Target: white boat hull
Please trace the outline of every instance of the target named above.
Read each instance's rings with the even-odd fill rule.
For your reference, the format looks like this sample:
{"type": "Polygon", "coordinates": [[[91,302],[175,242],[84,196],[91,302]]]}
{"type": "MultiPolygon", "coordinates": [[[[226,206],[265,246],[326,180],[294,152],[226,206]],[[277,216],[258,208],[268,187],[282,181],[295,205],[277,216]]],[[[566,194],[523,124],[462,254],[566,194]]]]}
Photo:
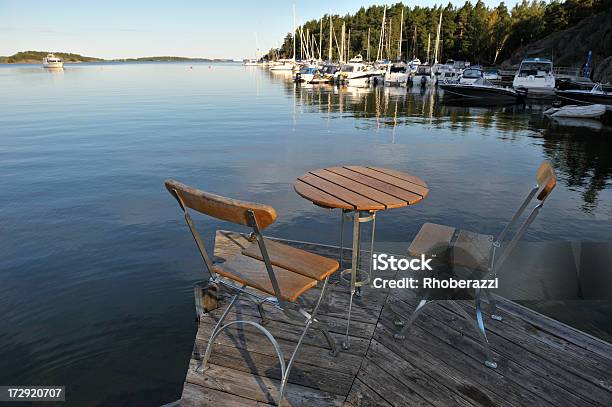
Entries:
{"type": "Polygon", "coordinates": [[[596,104],[594,105],[581,106],[577,105],[569,105],[558,108],[552,108],[545,111],[544,113],[554,118],[598,118],[606,113],[606,106],[604,105],[596,104]]]}
{"type": "Polygon", "coordinates": [[[44,68],[48,68],[55,69],[63,68],[63,62],[44,62],[43,65],[44,68]]]}
{"type": "Polygon", "coordinates": [[[394,86],[392,85],[401,86],[406,86],[406,85],[408,81],[408,74],[404,73],[386,73],[384,77],[384,84],[387,86],[394,86]]]}

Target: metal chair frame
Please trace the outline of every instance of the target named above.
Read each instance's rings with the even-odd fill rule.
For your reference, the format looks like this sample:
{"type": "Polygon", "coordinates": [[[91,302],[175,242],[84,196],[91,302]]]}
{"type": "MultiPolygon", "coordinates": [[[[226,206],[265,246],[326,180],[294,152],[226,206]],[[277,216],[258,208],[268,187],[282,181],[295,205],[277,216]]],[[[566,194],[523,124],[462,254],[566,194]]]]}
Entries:
{"type": "Polygon", "coordinates": [[[195,368],[195,372],[203,374],[208,366],[208,361],[212,351],[212,346],[216,338],[227,328],[237,324],[250,325],[262,333],[271,343],[279,360],[281,372],[281,384],[277,406],[281,405],[291,369],[308,329],[312,327],[322,333],[330,348],[330,355],[335,357],[338,353],[337,345],[331,336],[326,325],[315,318],[326,292],[329,276],[324,279],[320,295],[311,312],[299,305],[282,299],[280,290],[267,249],[254,212],[250,210],[246,211],[248,224],[253,230],[249,238],[250,241],[256,240],[260,249],[267,272],[275,294],[274,296],[263,297],[248,289],[246,284],[240,287],[221,277],[214,272],[214,265],[210,258],[200,235],[185,204],[178,191],[174,190],[178,202],[184,213],[184,217],[199,250],[210,278],[210,282],[222,285],[234,294],[229,304],[216,324],[211,334],[203,357],[195,368]],[[303,330],[288,362],[286,364],[284,355],[277,340],[268,329],[263,326],[266,322],[265,311],[263,306],[267,304],[281,310],[288,317],[293,320],[302,320],[304,324],[303,330]],[[238,320],[223,324],[230,311],[242,296],[256,304],[261,317],[262,323],[246,320],[238,320]]]}
{"type": "MultiPolygon", "coordinates": [[[[490,260],[486,273],[482,278],[497,277],[497,272],[501,267],[538,214],[548,194],[533,208],[507,245],[502,249],[502,243],[509,233],[515,226],[535,196],[543,186],[537,183],[531,190],[508,224],[494,241],[491,247],[490,260]]],[[[467,320],[473,322],[484,349],[486,357],[484,365],[493,369],[497,368],[497,364],[494,360],[486,333],[481,303],[481,293],[484,292],[489,302],[491,318],[498,321],[502,321],[502,316],[497,313],[497,304],[491,293],[485,289],[476,288],[474,293],[475,309],[475,317],[470,316],[465,309],[454,300],[445,300],[461,315],[467,320]]],[[[395,320],[393,324],[401,328],[400,332],[393,335],[396,340],[404,340],[413,323],[426,306],[439,300],[430,299],[428,291],[419,299],[419,303],[407,322],[400,320],[395,320]]],[[[401,314],[391,307],[389,308],[397,315],[401,314]]]]}

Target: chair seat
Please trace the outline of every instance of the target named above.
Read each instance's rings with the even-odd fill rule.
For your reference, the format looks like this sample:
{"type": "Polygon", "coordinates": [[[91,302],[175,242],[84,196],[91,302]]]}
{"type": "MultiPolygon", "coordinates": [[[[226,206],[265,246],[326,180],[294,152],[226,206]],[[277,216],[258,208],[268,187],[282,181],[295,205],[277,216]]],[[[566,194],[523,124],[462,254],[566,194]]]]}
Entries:
{"type": "Polygon", "coordinates": [[[487,271],[489,267],[494,239],[492,235],[486,235],[442,225],[430,223],[425,223],[421,228],[412,242],[408,249],[409,255],[416,257],[422,254],[440,259],[447,262],[452,265],[487,271]]]}
{"type": "MultiPolygon", "coordinates": [[[[316,280],[321,281],[339,269],[339,262],[328,258],[312,253],[269,239],[264,239],[270,260],[273,265],[299,274],[316,280]]],[[[263,261],[259,246],[256,241],[241,252],[245,255],[263,261]]]]}
{"type": "MultiPolygon", "coordinates": [[[[254,258],[239,254],[222,263],[214,265],[214,271],[218,274],[226,278],[247,286],[264,292],[271,295],[275,295],[269,276],[264,263],[254,258]]],[[[312,278],[307,277],[281,267],[273,266],[274,271],[279,287],[282,299],[291,302],[295,302],[300,295],[317,285],[317,280],[312,278]]]]}

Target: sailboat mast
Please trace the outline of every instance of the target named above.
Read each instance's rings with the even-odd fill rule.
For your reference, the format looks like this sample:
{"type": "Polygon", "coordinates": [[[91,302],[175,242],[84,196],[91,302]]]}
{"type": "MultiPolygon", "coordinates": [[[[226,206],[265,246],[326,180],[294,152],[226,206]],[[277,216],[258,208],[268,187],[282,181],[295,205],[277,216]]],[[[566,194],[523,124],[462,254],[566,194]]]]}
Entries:
{"type": "Polygon", "coordinates": [[[323,18],[321,18],[320,23],[319,43],[318,45],[319,51],[319,60],[322,61],[322,46],[323,24],[323,18]]]}
{"type": "Polygon", "coordinates": [[[296,59],[296,38],[295,36],[296,28],[295,5],[294,3],[293,8],[293,61],[297,60],[296,59]]]}
{"type": "Polygon", "coordinates": [[[441,11],[440,15],[438,27],[437,29],[436,42],[434,49],[434,65],[438,63],[438,54],[439,48],[440,34],[442,18],[442,13],[441,11]]]}
{"type": "Polygon", "coordinates": [[[351,30],[349,27],[348,33],[347,46],[346,52],[347,58],[346,57],[347,62],[350,58],[350,54],[351,50],[350,42],[351,30]]]}
{"type": "Polygon", "coordinates": [[[332,14],[330,9],[329,21],[330,25],[329,30],[329,41],[328,56],[328,60],[331,64],[333,56],[332,55],[332,41],[333,27],[332,14]]]}
{"type": "Polygon", "coordinates": [[[383,13],[383,17],[381,25],[381,32],[379,40],[379,44],[378,47],[376,60],[381,60],[383,55],[384,49],[385,27],[386,25],[386,5],[383,13]]]}
{"type": "Polygon", "coordinates": [[[431,35],[432,34],[428,33],[428,37],[427,50],[427,55],[426,64],[429,64],[430,50],[430,39],[431,35]]]}
{"type": "Polygon", "coordinates": [[[368,28],[367,44],[366,59],[369,63],[370,59],[370,28],[368,28]]]}
{"type": "Polygon", "coordinates": [[[340,62],[343,63],[345,62],[344,55],[345,57],[345,24],[343,21],[341,36],[341,47],[340,52],[341,56],[340,58],[340,62]]]}
{"type": "Polygon", "coordinates": [[[403,14],[404,10],[403,9],[403,4],[402,6],[400,22],[400,34],[398,46],[398,59],[401,60],[402,58],[402,44],[403,24],[403,14]]]}

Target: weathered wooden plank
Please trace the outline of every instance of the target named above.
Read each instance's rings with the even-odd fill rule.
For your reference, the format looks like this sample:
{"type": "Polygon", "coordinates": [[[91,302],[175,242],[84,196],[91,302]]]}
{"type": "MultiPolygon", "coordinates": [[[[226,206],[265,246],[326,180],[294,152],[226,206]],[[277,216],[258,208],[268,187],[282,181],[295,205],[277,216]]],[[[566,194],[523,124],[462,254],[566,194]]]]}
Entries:
{"type": "Polygon", "coordinates": [[[512,403],[502,396],[491,390],[489,385],[481,384],[483,380],[477,380],[477,376],[484,376],[478,373],[474,374],[466,373],[465,369],[456,368],[454,363],[449,363],[446,356],[450,352],[450,358],[456,358],[455,350],[444,346],[436,349],[437,342],[433,338],[420,335],[413,335],[413,328],[419,333],[419,327],[413,325],[409,339],[402,341],[398,341],[393,338],[393,334],[396,330],[392,325],[390,320],[381,319],[374,334],[374,340],[382,344],[400,357],[419,368],[434,380],[444,385],[463,398],[472,402],[477,405],[492,406],[501,406],[524,405],[519,403],[512,403]],[[434,342],[433,348],[427,344],[434,342]]]}
{"type": "MultiPolygon", "coordinates": [[[[335,357],[331,356],[327,347],[312,345],[306,342],[301,347],[296,360],[302,363],[316,365],[332,371],[338,371],[352,373],[356,373],[361,362],[362,355],[348,352],[341,352],[335,357]]],[[[254,331],[245,331],[238,328],[232,329],[228,328],[227,332],[225,331],[218,335],[213,346],[213,351],[217,345],[226,346],[234,346],[235,348],[276,357],[276,354],[270,342],[261,333],[254,331]]],[[[213,328],[212,324],[207,326],[201,324],[196,339],[195,345],[195,350],[203,354],[213,328]]],[[[278,337],[277,339],[280,348],[286,358],[293,352],[296,342],[278,337]]],[[[353,336],[351,340],[356,340],[353,336]]]]}
{"type": "Polygon", "coordinates": [[[602,358],[612,361],[612,344],[604,341],[563,323],[546,316],[517,303],[509,301],[498,296],[495,296],[500,308],[528,323],[539,328],[540,332],[547,332],[549,337],[556,337],[588,350],[602,358]]]}
{"type": "Polygon", "coordinates": [[[269,406],[271,404],[259,402],[246,398],[240,397],[230,393],[224,392],[190,383],[185,383],[179,406],[184,407],[218,406],[231,407],[258,407],[269,406]]]}
{"type": "MultiPolygon", "coordinates": [[[[305,350],[303,346],[293,365],[288,382],[344,396],[349,392],[354,375],[359,367],[359,363],[353,366],[353,373],[336,369],[332,370],[323,364],[327,360],[334,359],[328,353],[319,348],[318,354],[309,351],[310,361],[303,356],[305,350]],[[317,365],[316,361],[323,362],[317,365]],[[309,363],[303,363],[306,359],[309,363]]],[[[245,349],[228,342],[221,344],[216,341],[208,363],[244,372],[279,380],[282,378],[279,361],[276,354],[271,355],[245,349]]],[[[198,340],[196,344],[203,354],[208,342],[198,340]]],[[[272,348],[270,343],[264,344],[264,348],[272,348]]],[[[291,353],[284,352],[286,360],[291,353]]]]}
{"type": "Polygon", "coordinates": [[[453,392],[443,384],[439,383],[425,373],[421,368],[417,368],[377,341],[373,340],[368,350],[366,357],[369,361],[375,364],[402,383],[405,387],[413,390],[423,398],[433,405],[442,407],[451,406],[470,406],[474,405],[457,394],[453,392]]]}
{"type": "MultiPolygon", "coordinates": [[[[272,404],[278,404],[278,392],[280,388],[279,380],[247,373],[211,364],[207,370],[201,374],[194,372],[197,362],[192,359],[187,375],[186,382],[261,402],[272,404]]],[[[344,397],[314,389],[289,383],[286,387],[285,398],[290,405],[297,406],[313,405],[322,406],[341,406],[344,401],[344,397]]]]}
{"type": "MultiPolygon", "coordinates": [[[[519,385],[525,385],[520,382],[525,381],[538,389],[538,394],[559,405],[566,402],[576,406],[598,405],[601,401],[611,397],[610,393],[579,377],[562,367],[554,364],[547,359],[547,355],[538,355],[521,347],[514,342],[505,338],[496,331],[489,329],[494,325],[498,325],[499,321],[489,320],[486,326],[492,351],[498,363],[498,370],[503,374],[517,380],[519,385]]],[[[423,317],[426,318],[423,324],[432,334],[436,334],[436,330],[429,318],[437,319],[444,326],[448,326],[458,330],[460,335],[473,338],[475,348],[481,345],[472,323],[453,313],[441,306],[433,306],[425,311],[423,317]]]]}
{"type": "MultiPolygon", "coordinates": [[[[533,328],[523,322],[514,320],[514,324],[510,325],[508,321],[493,321],[487,324],[486,328],[490,331],[497,333],[512,342],[518,345],[525,350],[533,353],[549,360],[558,367],[570,372],[604,389],[609,392],[612,391],[612,378],[610,375],[610,370],[606,370],[601,364],[600,358],[586,358],[582,355],[569,349],[560,349],[542,341],[537,340],[534,336],[533,328]],[[519,332],[523,329],[527,330],[531,328],[531,332],[519,332]]],[[[475,313],[475,309],[470,302],[460,302],[458,303],[471,313],[475,313]]]]}
{"type": "Polygon", "coordinates": [[[356,378],[345,403],[344,407],[391,407],[393,406],[381,397],[358,378],[356,378]]]}
{"type": "MultiPolygon", "coordinates": [[[[266,328],[278,339],[297,342],[303,330],[300,326],[278,323],[275,321],[270,321],[266,324],[266,328]]],[[[252,326],[248,325],[237,325],[229,327],[220,334],[236,337],[251,335],[261,335],[261,332],[252,326]]],[[[304,343],[312,346],[316,346],[320,348],[329,349],[327,343],[321,333],[313,329],[309,329],[304,338],[304,343]]],[[[367,350],[369,339],[351,336],[351,348],[349,352],[356,355],[364,355],[367,350]]],[[[341,343],[344,337],[342,334],[331,332],[330,335],[337,343],[341,343]]],[[[230,322],[237,319],[235,315],[229,315],[226,322],[230,322]]],[[[246,318],[239,317],[242,320],[246,318]]]]}
{"type": "MultiPolygon", "coordinates": [[[[490,369],[484,366],[484,353],[481,347],[472,347],[473,353],[465,352],[466,346],[462,341],[460,346],[455,343],[462,340],[457,335],[453,336],[451,330],[439,336],[434,335],[423,328],[423,319],[418,318],[411,328],[410,335],[403,341],[405,345],[415,349],[423,349],[440,358],[446,363],[478,382],[480,387],[485,387],[514,404],[523,405],[547,405],[552,406],[553,404],[541,398],[526,388],[514,385],[509,385],[507,379],[495,369],[490,369]]],[[[391,328],[393,315],[386,306],[380,320],[391,328]]],[[[401,301],[394,303],[395,308],[403,311],[404,315],[409,315],[414,308],[409,306],[401,301]]],[[[375,339],[379,339],[375,332],[375,339]]]]}
{"type": "Polygon", "coordinates": [[[389,374],[378,366],[367,359],[364,359],[362,366],[357,376],[360,380],[373,390],[382,398],[394,406],[429,406],[432,405],[425,400],[412,389],[403,385],[394,376],[389,374]]]}

